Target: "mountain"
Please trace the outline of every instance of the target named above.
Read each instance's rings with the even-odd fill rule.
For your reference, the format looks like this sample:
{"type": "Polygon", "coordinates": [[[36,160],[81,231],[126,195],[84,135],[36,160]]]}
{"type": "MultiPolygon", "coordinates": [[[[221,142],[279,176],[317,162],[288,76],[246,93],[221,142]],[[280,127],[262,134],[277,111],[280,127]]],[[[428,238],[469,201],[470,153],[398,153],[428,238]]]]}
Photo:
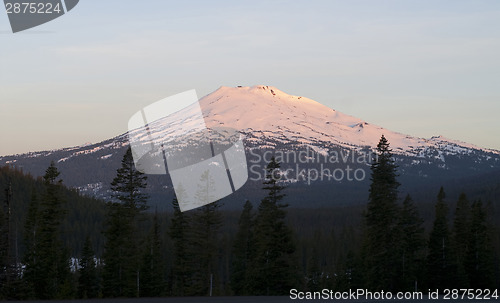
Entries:
{"type": "Polygon", "coordinates": [[[305,97],[289,95],[273,87],[267,86],[237,87],[236,88],[222,87],[213,93],[201,99],[200,103],[205,115],[207,126],[229,126],[247,134],[251,134],[263,138],[267,137],[282,138],[284,142],[295,141],[305,144],[319,145],[327,143],[349,148],[371,147],[376,146],[382,134],[388,139],[395,153],[413,156],[424,157],[431,155],[440,157],[451,154],[466,154],[477,150],[496,155],[500,155],[499,151],[483,149],[473,145],[444,138],[440,136],[424,139],[409,136],[388,130],[351,116],[344,114],[305,97]]]}
{"type": "MultiPolygon", "coordinates": [[[[402,191],[417,192],[420,188],[480,176],[500,170],[500,151],[483,148],[438,136],[427,139],[414,137],[395,132],[334,110],[308,98],[286,94],[275,87],[258,85],[250,87],[223,87],[200,99],[199,103],[207,129],[232,128],[244,136],[250,179],[241,190],[224,200],[226,204],[240,206],[246,198],[256,201],[261,197],[260,186],[264,168],[272,153],[282,162],[283,180],[290,184],[288,191],[292,206],[321,206],[343,203],[361,203],[366,201],[369,176],[373,150],[382,134],[389,140],[399,167],[400,181],[403,185],[402,191]]],[[[0,165],[11,165],[37,176],[41,175],[52,160],[56,162],[66,185],[77,188],[83,193],[105,198],[109,196],[109,184],[114,176],[127,146],[129,134],[124,134],[96,144],[46,151],[0,157],[0,165]]],[[[153,204],[169,205],[173,194],[170,178],[166,175],[150,175],[148,189],[151,194],[153,204]]],[[[152,141],[170,141],[174,145],[175,130],[183,126],[171,116],[148,124],[152,141]]],[[[183,115],[183,121],[188,121],[190,116],[196,113],[196,104],[172,115],[183,115]]],[[[140,131],[134,130],[130,132],[131,137],[140,135],[140,131]]]]}

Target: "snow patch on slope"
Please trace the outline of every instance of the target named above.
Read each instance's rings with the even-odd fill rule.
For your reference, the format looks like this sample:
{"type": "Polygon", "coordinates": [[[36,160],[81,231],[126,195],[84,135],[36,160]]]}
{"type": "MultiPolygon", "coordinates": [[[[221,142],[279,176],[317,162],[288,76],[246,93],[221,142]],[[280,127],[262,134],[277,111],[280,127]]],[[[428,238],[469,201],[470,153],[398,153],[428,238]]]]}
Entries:
{"type": "MultiPolygon", "coordinates": [[[[478,150],[493,154],[500,155],[500,151],[483,149],[473,145],[440,137],[434,137],[427,139],[414,137],[395,132],[334,110],[308,98],[290,95],[272,86],[257,85],[250,87],[221,87],[214,92],[200,99],[199,103],[203,113],[205,122],[208,128],[226,127],[234,129],[248,135],[247,139],[255,145],[260,144],[260,148],[272,147],[276,143],[295,142],[299,144],[314,146],[323,146],[327,143],[351,149],[375,148],[382,134],[388,139],[395,154],[424,158],[429,157],[435,157],[444,162],[447,155],[468,154],[478,150]]],[[[185,125],[179,126],[194,119],[196,112],[196,107],[189,107],[166,118],[161,119],[149,124],[152,141],[166,142],[184,134],[185,125]]],[[[144,136],[144,132],[139,129],[129,133],[133,137],[144,136]]]]}
{"type": "Polygon", "coordinates": [[[428,139],[414,137],[395,132],[334,110],[308,98],[290,95],[283,92],[275,87],[259,85],[250,87],[222,87],[201,99],[200,103],[208,126],[227,126],[248,133],[259,134],[262,139],[268,136],[273,136],[273,131],[278,129],[280,134],[290,140],[306,144],[317,145],[321,142],[331,142],[347,148],[360,148],[367,147],[374,148],[382,135],[386,136],[390,143],[394,153],[422,157],[426,157],[435,149],[442,149],[445,155],[470,153],[474,150],[480,150],[500,155],[500,151],[482,149],[474,145],[439,137],[428,139]]]}

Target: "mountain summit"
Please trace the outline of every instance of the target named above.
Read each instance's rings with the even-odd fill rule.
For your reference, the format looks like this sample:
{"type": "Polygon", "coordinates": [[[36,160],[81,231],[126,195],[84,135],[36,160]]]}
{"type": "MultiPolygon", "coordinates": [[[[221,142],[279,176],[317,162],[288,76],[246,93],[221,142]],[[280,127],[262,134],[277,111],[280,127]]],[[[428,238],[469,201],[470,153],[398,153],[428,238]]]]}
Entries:
{"type": "MultiPolygon", "coordinates": [[[[374,150],[382,134],[389,140],[398,164],[401,183],[416,186],[420,184],[442,184],[451,180],[482,175],[500,170],[500,151],[483,148],[438,136],[427,139],[401,134],[342,113],[305,97],[290,95],[272,86],[257,85],[250,87],[221,87],[212,93],[200,99],[198,110],[201,108],[207,128],[230,128],[244,135],[245,151],[255,159],[265,162],[266,157],[257,157],[256,154],[269,152],[309,150],[326,155],[334,151],[344,150],[355,153],[374,150]]],[[[51,161],[56,162],[66,184],[78,188],[81,192],[105,198],[109,196],[109,185],[120,163],[121,158],[129,144],[128,137],[141,134],[136,129],[132,131],[99,143],[55,150],[0,157],[0,165],[8,165],[15,166],[36,176],[41,176],[51,161]]],[[[152,140],[168,141],[176,135],[175,129],[186,127],[191,113],[195,114],[196,103],[172,115],[182,115],[183,120],[175,119],[171,116],[159,119],[147,125],[152,140]]],[[[169,178],[164,175],[154,176],[149,177],[149,189],[152,195],[163,201],[166,193],[173,194],[169,178]]],[[[354,192],[360,192],[358,201],[366,201],[366,183],[354,184],[343,182],[337,182],[334,195],[338,198],[342,186],[348,186],[343,199],[347,202],[354,192]]],[[[259,182],[247,182],[240,192],[244,192],[240,198],[247,199],[260,187],[259,182]]],[[[329,192],[330,184],[325,183],[325,188],[315,190],[322,195],[321,201],[330,196],[329,192]]],[[[300,183],[297,177],[294,182],[296,192],[300,192],[300,183]]],[[[284,167],[292,167],[293,163],[284,163],[284,167]]],[[[365,163],[363,169],[369,170],[365,163]]],[[[307,165],[299,169],[308,169],[307,165]]]]}
{"type": "MultiPolygon", "coordinates": [[[[500,151],[488,149],[483,149],[474,145],[437,136],[427,139],[414,137],[395,132],[342,113],[305,97],[290,95],[272,86],[257,85],[249,87],[221,87],[214,92],[200,99],[199,103],[203,112],[207,127],[230,127],[250,136],[246,139],[259,143],[263,143],[269,138],[315,145],[328,143],[348,148],[372,148],[376,146],[382,134],[388,139],[395,154],[423,157],[433,155],[440,158],[450,154],[467,154],[474,150],[479,150],[494,154],[500,155],[500,151]]],[[[161,128],[168,127],[158,122],[156,131],[162,133],[161,128]]]]}

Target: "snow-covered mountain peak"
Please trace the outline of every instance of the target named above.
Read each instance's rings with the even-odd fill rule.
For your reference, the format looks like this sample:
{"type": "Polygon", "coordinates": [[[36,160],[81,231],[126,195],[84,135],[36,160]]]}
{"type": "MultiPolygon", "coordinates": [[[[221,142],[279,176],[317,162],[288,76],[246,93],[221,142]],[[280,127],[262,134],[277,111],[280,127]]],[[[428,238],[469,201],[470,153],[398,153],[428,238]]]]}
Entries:
{"type": "Polygon", "coordinates": [[[351,126],[365,122],[357,118],[343,114],[320,103],[306,97],[290,95],[272,86],[257,85],[249,87],[222,87],[201,99],[200,104],[208,124],[217,116],[225,116],[224,120],[236,122],[243,120],[244,122],[236,123],[235,128],[247,128],[245,124],[249,123],[250,129],[271,130],[273,129],[265,129],[270,123],[276,126],[278,121],[285,122],[284,120],[289,121],[285,125],[292,124],[305,120],[312,122],[321,122],[321,124],[338,124],[346,126],[351,126]]]}
{"type": "Polygon", "coordinates": [[[443,149],[448,153],[467,153],[473,150],[481,150],[499,155],[500,151],[482,149],[473,145],[458,141],[447,139],[441,136],[427,139],[410,136],[389,130],[342,113],[305,97],[290,95],[272,86],[257,85],[248,87],[221,87],[214,92],[200,99],[200,104],[208,127],[230,127],[242,132],[253,135],[254,140],[265,140],[269,137],[276,139],[314,145],[330,143],[348,148],[354,148],[375,147],[383,133],[388,139],[395,153],[417,156],[424,156],[429,149],[436,150],[443,149]]]}
{"type": "MultiPolygon", "coordinates": [[[[238,95],[236,94],[245,95],[251,95],[270,96],[274,97],[278,99],[282,99],[290,101],[300,101],[302,97],[290,95],[284,92],[273,86],[261,85],[255,85],[253,86],[246,86],[230,87],[222,86],[211,94],[225,94],[238,95]]],[[[306,98],[305,97],[303,101],[307,100],[312,101],[312,100],[306,98]]]]}
{"type": "MultiPolygon", "coordinates": [[[[395,132],[332,109],[306,97],[290,95],[272,86],[258,85],[249,87],[222,87],[199,100],[206,126],[211,129],[222,127],[228,127],[245,134],[248,142],[253,146],[269,147],[278,142],[320,147],[335,146],[351,149],[375,148],[382,134],[388,139],[395,154],[411,156],[420,158],[431,157],[444,160],[446,155],[463,155],[480,151],[499,156],[500,151],[480,148],[474,145],[438,136],[427,139],[415,137],[395,132]]],[[[186,128],[191,116],[195,116],[196,108],[192,106],[172,115],[180,115],[178,119],[167,117],[149,124],[151,140],[161,142],[173,140],[179,135],[183,134],[178,131],[186,128]]],[[[110,147],[120,147],[127,143],[127,133],[115,138],[112,142],[63,149],[69,152],[74,151],[71,157],[81,154],[91,154],[110,147]]],[[[37,157],[41,155],[50,155],[56,151],[27,154],[27,157],[37,157]]],[[[130,132],[130,136],[144,136],[139,129],[130,132]]]]}
{"type": "MultiPolygon", "coordinates": [[[[147,124],[147,134],[143,129],[139,128],[99,143],[55,150],[0,157],[0,165],[9,165],[24,169],[37,177],[43,175],[49,162],[54,160],[65,174],[62,178],[71,186],[78,188],[81,192],[103,197],[109,197],[109,186],[122,156],[129,144],[129,138],[137,139],[136,142],[158,143],[174,152],[183,151],[186,146],[193,144],[202,147],[209,138],[217,147],[217,134],[233,133],[239,138],[238,131],[244,135],[246,149],[250,155],[266,153],[270,149],[300,151],[310,149],[322,155],[334,155],[341,149],[356,150],[364,152],[375,148],[382,134],[388,139],[399,165],[401,174],[407,178],[409,184],[417,184],[424,178],[430,178],[442,184],[443,180],[469,176],[500,169],[500,151],[480,148],[474,145],[438,136],[427,139],[415,137],[395,132],[335,110],[305,97],[290,95],[272,86],[257,85],[249,87],[222,87],[191,105],[167,117],[164,117],[147,124]],[[210,130],[191,127],[202,125],[201,119],[210,130]],[[216,135],[208,138],[207,134],[216,135]],[[199,113],[201,108],[203,119],[199,113]]],[[[309,167],[318,168],[315,163],[302,163],[305,170],[309,167]]],[[[158,192],[164,193],[167,187],[162,187],[158,192]]],[[[166,201],[163,195],[161,201],[166,201]]]]}

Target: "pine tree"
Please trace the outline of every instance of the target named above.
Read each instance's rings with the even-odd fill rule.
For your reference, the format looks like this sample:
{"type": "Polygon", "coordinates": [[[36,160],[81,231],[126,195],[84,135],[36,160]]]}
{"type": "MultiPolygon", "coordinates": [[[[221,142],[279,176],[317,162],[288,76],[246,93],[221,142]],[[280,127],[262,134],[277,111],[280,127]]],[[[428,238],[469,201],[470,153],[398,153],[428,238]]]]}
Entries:
{"type": "Polygon", "coordinates": [[[405,198],[401,212],[399,227],[401,231],[401,261],[402,259],[401,270],[402,274],[400,283],[401,289],[411,290],[415,289],[415,284],[418,284],[418,280],[422,278],[422,273],[421,269],[424,264],[425,258],[425,240],[423,224],[423,220],[419,215],[418,211],[414,204],[412,199],[409,194],[405,198]]]}
{"type": "Polygon", "coordinates": [[[0,236],[1,240],[0,247],[0,254],[2,261],[0,264],[0,299],[3,298],[9,300],[17,300],[25,298],[24,293],[25,292],[24,285],[21,280],[22,274],[21,265],[17,255],[17,230],[16,217],[19,211],[15,206],[13,188],[14,188],[11,177],[9,178],[5,190],[5,202],[4,207],[0,207],[0,236]]]}
{"type": "Polygon", "coordinates": [[[96,266],[95,258],[95,254],[93,250],[91,241],[89,236],[87,237],[84,244],[82,251],[82,255],[79,261],[79,267],[78,274],[79,272],[78,285],[78,297],[84,299],[88,299],[97,298],[99,291],[99,283],[96,266]]]}
{"type": "MultiPolygon", "coordinates": [[[[180,212],[177,197],[174,201],[174,216],[169,234],[173,240],[175,253],[173,273],[174,278],[173,285],[173,291],[174,295],[196,295],[203,296],[212,294],[219,290],[215,287],[219,281],[217,260],[219,251],[218,246],[220,239],[218,232],[222,224],[222,218],[219,211],[220,205],[217,201],[210,203],[213,199],[213,193],[215,189],[215,183],[209,171],[205,171],[201,176],[197,183],[198,187],[196,194],[197,201],[200,201],[202,206],[193,211],[189,216],[180,212]]],[[[176,193],[181,197],[185,194],[181,187],[177,187],[176,193]]]]}
{"type": "Polygon", "coordinates": [[[457,272],[456,282],[455,286],[458,288],[468,288],[468,280],[464,265],[469,243],[468,240],[470,237],[470,206],[466,195],[463,192],[459,197],[456,208],[453,225],[453,250],[456,258],[457,272]]]}
{"type": "Polygon", "coordinates": [[[124,206],[118,203],[109,203],[107,211],[107,227],[105,231],[106,242],[103,257],[103,295],[106,297],[131,297],[135,295],[136,285],[136,268],[135,264],[136,258],[136,248],[130,237],[133,232],[132,221],[133,217],[124,206]]]}
{"type": "Polygon", "coordinates": [[[128,148],[121,162],[121,168],[118,169],[116,176],[111,184],[115,201],[108,202],[107,217],[107,227],[105,231],[106,242],[103,257],[104,264],[103,271],[103,295],[107,297],[134,297],[139,296],[140,276],[139,277],[140,264],[139,260],[140,252],[138,248],[140,244],[137,226],[137,221],[141,212],[147,209],[146,204],[148,196],[140,191],[146,187],[146,176],[135,169],[131,149],[128,148]]]}
{"type": "Polygon", "coordinates": [[[235,295],[248,295],[249,291],[248,287],[250,283],[249,279],[250,263],[254,256],[253,237],[254,220],[252,212],[253,207],[251,202],[247,200],[244,205],[242,213],[239,219],[239,227],[234,241],[233,250],[233,256],[231,280],[231,287],[235,295]]]}
{"type": "Polygon", "coordinates": [[[298,280],[298,265],[295,253],[296,249],[292,231],[287,225],[285,221],[286,213],[284,209],[288,205],[281,202],[285,195],[281,193],[284,187],[278,184],[278,175],[280,165],[273,157],[267,166],[266,171],[266,178],[263,189],[267,191],[267,195],[260,203],[255,223],[255,231],[254,235],[255,243],[255,257],[252,263],[252,268],[250,273],[251,291],[252,295],[283,295],[288,293],[291,288],[300,284],[298,280]]]}
{"type": "Polygon", "coordinates": [[[158,297],[163,295],[165,290],[164,269],[164,264],[161,251],[160,228],[158,221],[158,214],[156,211],[154,218],[153,226],[146,242],[141,269],[141,276],[140,297],[158,297]]]}
{"type": "Polygon", "coordinates": [[[185,296],[189,294],[189,290],[191,283],[191,268],[189,262],[192,257],[188,253],[188,236],[190,228],[189,223],[189,219],[186,214],[180,211],[179,204],[176,196],[172,201],[174,212],[168,234],[173,242],[173,265],[171,277],[172,277],[172,296],[185,296]]]}
{"type": "Polygon", "coordinates": [[[143,173],[136,170],[133,159],[131,148],[129,147],[124,155],[121,163],[121,167],[117,170],[117,174],[110,185],[113,192],[113,197],[118,200],[120,204],[124,205],[135,216],[148,208],[146,204],[149,196],[141,191],[146,187],[147,178],[143,173]]]}
{"type": "Polygon", "coordinates": [[[470,287],[474,289],[493,289],[495,285],[494,281],[494,259],[493,246],[491,234],[491,228],[488,223],[486,212],[481,201],[480,200],[473,203],[471,209],[472,210],[471,215],[470,232],[465,261],[465,268],[469,278],[470,287]]]}
{"type": "Polygon", "coordinates": [[[44,182],[44,192],[38,206],[34,204],[30,211],[26,225],[27,229],[34,233],[33,237],[29,236],[28,245],[32,246],[34,251],[28,258],[28,262],[26,265],[27,280],[34,292],[35,297],[41,299],[51,299],[72,296],[65,290],[64,286],[68,284],[71,277],[69,266],[69,257],[68,252],[61,242],[61,232],[60,228],[65,212],[63,205],[64,202],[61,196],[62,180],[58,179],[60,173],[57,169],[53,161],[47,169],[43,178],[44,182]]]}
{"type": "Polygon", "coordinates": [[[24,245],[26,251],[23,258],[23,262],[26,266],[23,276],[26,286],[27,284],[26,298],[35,298],[34,288],[39,275],[38,240],[38,236],[37,234],[39,222],[39,202],[35,192],[33,191],[31,196],[31,200],[28,207],[28,210],[24,227],[24,245]]]}
{"type": "MultiPolygon", "coordinates": [[[[8,221],[6,211],[4,211],[4,206],[3,202],[0,206],[0,299],[5,298],[5,294],[8,282],[8,277],[9,273],[8,271],[9,265],[8,261],[9,239],[8,235],[9,231],[8,221]]],[[[5,204],[7,204],[8,199],[8,194],[6,189],[6,195],[5,204]]]]}
{"type": "Polygon", "coordinates": [[[399,281],[398,272],[398,263],[400,252],[400,245],[399,215],[400,211],[397,204],[399,183],[396,179],[397,175],[396,171],[397,167],[392,156],[392,152],[386,138],[382,136],[377,146],[377,157],[372,164],[371,169],[371,184],[369,190],[369,200],[365,217],[365,226],[366,236],[364,246],[364,263],[366,270],[366,281],[368,288],[375,290],[394,290],[397,286],[399,281]]]}
{"type": "Polygon", "coordinates": [[[193,272],[193,283],[191,291],[192,295],[208,295],[213,293],[214,287],[219,281],[217,264],[218,254],[218,245],[220,241],[218,234],[219,229],[222,225],[222,218],[219,211],[220,205],[217,201],[212,203],[198,208],[192,218],[192,226],[190,238],[192,262],[195,268],[199,268],[193,272]]]}
{"type": "Polygon", "coordinates": [[[443,187],[441,187],[437,197],[437,201],[435,207],[435,218],[429,240],[427,263],[427,279],[428,287],[432,289],[440,289],[440,290],[451,287],[454,285],[456,274],[456,268],[454,264],[454,259],[452,255],[452,249],[449,232],[447,214],[448,216],[448,207],[445,201],[445,193],[443,187]]]}

